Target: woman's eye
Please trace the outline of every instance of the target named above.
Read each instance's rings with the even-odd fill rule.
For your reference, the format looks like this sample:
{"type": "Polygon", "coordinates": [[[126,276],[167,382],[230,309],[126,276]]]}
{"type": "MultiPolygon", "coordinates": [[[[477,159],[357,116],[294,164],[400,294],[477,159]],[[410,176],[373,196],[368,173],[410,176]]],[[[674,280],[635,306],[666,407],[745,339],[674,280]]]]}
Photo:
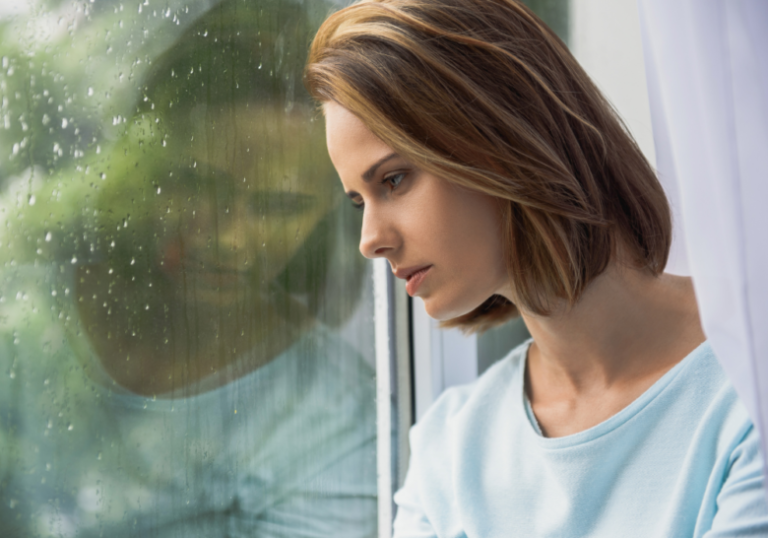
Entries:
{"type": "Polygon", "coordinates": [[[406,174],[404,173],[397,173],[384,177],[383,183],[387,183],[391,186],[392,190],[396,189],[404,179],[406,174]]]}
{"type": "Polygon", "coordinates": [[[354,203],[353,201],[352,205],[354,209],[361,211],[364,209],[364,203],[354,203]]]}

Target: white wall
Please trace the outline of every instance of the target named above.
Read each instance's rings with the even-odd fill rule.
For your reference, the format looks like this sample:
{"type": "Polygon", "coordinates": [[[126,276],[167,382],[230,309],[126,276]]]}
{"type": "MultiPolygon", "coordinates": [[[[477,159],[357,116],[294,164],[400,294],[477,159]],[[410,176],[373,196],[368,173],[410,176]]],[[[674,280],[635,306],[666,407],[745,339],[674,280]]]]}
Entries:
{"type": "Polygon", "coordinates": [[[571,0],[570,46],[576,58],[618,111],[648,159],[655,167],[655,155],[641,40],[639,16],[636,0],[571,0]]]}
{"type": "MultiPolygon", "coordinates": [[[[637,0],[571,0],[570,30],[571,34],[570,45],[574,55],[617,110],[651,164],[655,169],[658,163],[654,145],[641,36],[640,18],[637,0]]],[[[667,193],[673,216],[673,242],[666,271],[675,274],[689,275],[689,271],[680,206],[680,195],[675,182],[660,175],[660,180],[667,193]]]]}

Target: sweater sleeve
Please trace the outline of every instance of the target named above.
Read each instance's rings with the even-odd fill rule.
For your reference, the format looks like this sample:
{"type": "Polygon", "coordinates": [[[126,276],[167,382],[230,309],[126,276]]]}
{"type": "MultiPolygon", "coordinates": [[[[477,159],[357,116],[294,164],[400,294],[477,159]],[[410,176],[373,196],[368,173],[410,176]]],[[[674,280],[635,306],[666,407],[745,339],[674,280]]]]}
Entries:
{"type": "Polygon", "coordinates": [[[452,477],[451,424],[454,417],[461,409],[471,393],[473,385],[448,388],[434,403],[422,419],[411,428],[410,435],[411,454],[408,471],[403,487],[394,496],[397,509],[394,525],[394,538],[436,538],[440,536],[459,536],[464,534],[453,519],[447,516],[455,510],[455,500],[453,496],[452,477]]]}
{"type": "Polygon", "coordinates": [[[757,431],[752,427],[732,452],[730,468],[717,498],[717,509],[710,531],[705,534],[704,538],[731,538],[762,537],[768,536],[768,504],[764,480],[764,470],[759,437],[757,431]]]}
{"type": "Polygon", "coordinates": [[[409,471],[403,487],[395,495],[394,500],[397,506],[397,511],[394,523],[394,529],[393,538],[437,538],[437,535],[423,510],[415,482],[414,472],[409,471]]]}

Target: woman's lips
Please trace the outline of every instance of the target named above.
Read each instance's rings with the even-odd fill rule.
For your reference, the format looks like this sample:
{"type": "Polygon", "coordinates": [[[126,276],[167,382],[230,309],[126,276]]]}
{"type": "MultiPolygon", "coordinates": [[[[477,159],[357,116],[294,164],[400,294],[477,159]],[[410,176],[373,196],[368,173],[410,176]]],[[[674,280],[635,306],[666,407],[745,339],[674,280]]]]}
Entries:
{"type": "Polygon", "coordinates": [[[430,270],[432,266],[428,266],[418,270],[407,277],[406,290],[409,295],[413,297],[417,292],[423,281],[430,270]]]}

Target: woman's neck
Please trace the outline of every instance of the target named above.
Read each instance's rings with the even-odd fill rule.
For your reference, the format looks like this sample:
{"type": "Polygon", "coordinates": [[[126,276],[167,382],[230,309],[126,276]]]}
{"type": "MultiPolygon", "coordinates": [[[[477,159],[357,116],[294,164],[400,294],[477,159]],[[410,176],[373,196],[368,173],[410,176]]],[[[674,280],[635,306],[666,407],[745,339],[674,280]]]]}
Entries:
{"type": "Polygon", "coordinates": [[[528,355],[526,389],[539,419],[546,432],[547,420],[539,414],[550,415],[552,419],[548,434],[563,435],[590,427],[614,414],[630,403],[706,339],[700,324],[692,283],[689,278],[664,274],[657,277],[644,272],[612,264],[601,276],[591,283],[576,305],[569,308],[564,306],[547,317],[523,312],[523,318],[534,340],[528,355]]]}

